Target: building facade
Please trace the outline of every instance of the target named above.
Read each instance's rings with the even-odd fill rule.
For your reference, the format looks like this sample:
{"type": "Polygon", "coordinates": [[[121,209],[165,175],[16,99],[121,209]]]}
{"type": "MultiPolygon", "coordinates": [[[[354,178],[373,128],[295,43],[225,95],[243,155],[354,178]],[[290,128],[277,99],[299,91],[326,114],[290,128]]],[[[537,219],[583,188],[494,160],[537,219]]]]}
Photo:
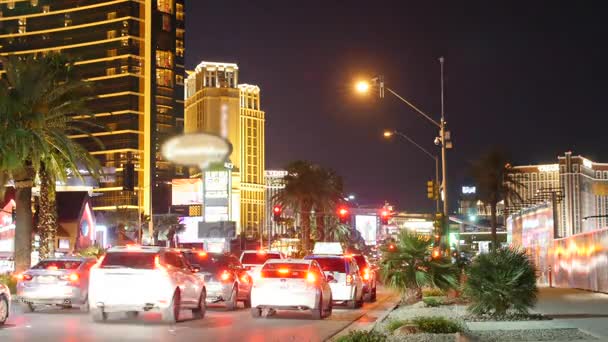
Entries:
{"type": "Polygon", "coordinates": [[[274,197],[285,188],[285,176],[287,176],[288,172],[284,170],[265,170],[266,196],[265,228],[270,230],[272,236],[284,233],[284,227],[274,222],[273,217],[274,197]]]}
{"type": "Polygon", "coordinates": [[[547,202],[552,200],[551,195],[556,192],[556,214],[559,237],[566,237],[572,235],[595,230],[608,226],[608,178],[608,163],[600,163],[594,162],[581,156],[574,156],[571,152],[567,152],[562,156],[558,157],[557,163],[553,164],[518,166],[513,167],[514,171],[513,178],[522,184],[516,188],[527,206],[531,206],[541,202],[547,202]]]}
{"type": "MultiPolygon", "coordinates": [[[[94,98],[87,103],[89,111],[104,128],[92,130],[92,134],[104,144],[102,148],[85,134],[72,136],[100,160],[102,166],[116,171],[116,177],[107,177],[97,190],[103,194],[94,198],[94,210],[114,210],[118,207],[134,209],[148,214],[168,212],[171,202],[171,179],[182,176],[183,170],[174,168],[161,157],[160,148],[165,139],[182,131],[183,123],[184,73],[184,49],[185,27],[184,0],[153,0],[149,1],[127,0],[22,0],[18,1],[3,1],[0,5],[0,56],[16,55],[20,56],[52,52],[60,52],[73,58],[79,74],[93,84],[94,98]],[[135,191],[122,191],[122,170],[126,163],[133,163],[136,171],[135,191]]],[[[80,120],[90,116],[77,115],[80,120]]]]}
{"type": "Polygon", "coordinates": [[[206,132],[217,134],[229,140],[233,146],[233,152],[229,159],[232,166],[231,180],[232,188],[230,214],[231,219],[237,222],[237,230],[245,234],[262,233],[265,221],[265,180],[264,176],[265,164],[264,142],[265,132],[265,113],[261,110],[259,86],[238,83],[238,65],[231,63],[201,62],[186,80],[186,96],[184,129],[185,133],[206,132]]]}

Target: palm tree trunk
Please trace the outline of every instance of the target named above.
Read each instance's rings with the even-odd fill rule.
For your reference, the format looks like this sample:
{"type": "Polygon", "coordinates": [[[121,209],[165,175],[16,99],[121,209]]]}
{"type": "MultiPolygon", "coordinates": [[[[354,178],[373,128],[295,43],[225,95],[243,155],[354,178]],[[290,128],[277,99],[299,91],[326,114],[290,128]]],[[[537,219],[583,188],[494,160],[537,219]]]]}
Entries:
{"type": "Polygon", "coordinates": [[[493,201],[491,204],[491,229],[492,243],[491,250],[494,251],[498,248],[497,229],[497,204],[493,201]]]}
{"type": "Polygon", "coordinates": [[[40,182],[40,191],[38,231],[40,235],[40,258],[42,259],[54,256],[55,248],[55,243],[58,225],[57,218],[56,195],[56,185],[53,175],[49,174],[43,164],[39,172],[40,182]]]}
{"type": "Polygon", "coordinates": [[[317,240],[320,241],[325,241],[325,216],[321,214],[315,214],[316,218],[317,236],[317,240]]]}
{"type": "Polygon", "coordinates": [[[16,213],[16,221],[14,245],[15,272],[21,272],[27,270],[31,265],[32,237],[32,219],[31,200],[33,181],[33,177],[34,171],[30,168],[25,168],[15,174],[15,191],[16,213]]]}
{"type": "Polygon", "coordinates": [[[309,244],[310,246],[310,218],[311,214],[310,213],[312,208],[309,204],[302,205],[303,210],[301,214],[302,237],[302,246],[303,252],[308,253],[310,249],[309,244]]]}

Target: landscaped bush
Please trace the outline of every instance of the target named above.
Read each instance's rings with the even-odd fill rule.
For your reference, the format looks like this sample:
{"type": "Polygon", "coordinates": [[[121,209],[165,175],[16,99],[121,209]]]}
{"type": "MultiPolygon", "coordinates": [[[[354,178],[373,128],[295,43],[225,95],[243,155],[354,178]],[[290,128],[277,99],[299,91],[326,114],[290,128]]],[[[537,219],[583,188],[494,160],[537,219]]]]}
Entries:
{"type": "Polygon", "coordinates": [[[5,284],[9,289],[11,293],[16,293],[16,291],[17,279],[11,274],[4,274],[0,275],[0,283],[5,284]]]}
{"type": "Polygon", "coordinates": [[[442,297],[424,297],[423,300],[424,304],[428,307],[436,307],[440,306],[444,304],[442,297]]]}
{"type": "Polygon", "coordinates": [[[338,338],[336,342],[385,342],[387,339],[386,335],[376,331],[368,331],[357,330],[351,331],[348,335],[338,338]]]}
{"type": "Polygon", "coordinates": [[[421,331],[425,333],[440,334],[449,334],[453,333],[462,332],[465,330],[464,326],[458,322],[442,317],[416,317],[411,322],[418,326],[421,331]]]}
{"type": "Polygon", "coordinates": [[[403,325],[408,324],[408,321],[404,320],[392,320],[387,323],[386,328],[388,331],[392,333],[403,325]]]}
{"type": "Polygon", "coordinates": [[[79,251],[78,255],[85,257],[93,257],[98,258],[104,254],[105,250],[102,248],[98,246],[91,246],[86,248],[79,251]]]}
{"type": "Polygon", "coordinates": [[[423,296],[424,297],[438,297],[445,296],[445,292],[442,290],[438,288],[426,288],[422,290],[423,296]]]}
{"type": "Polygon", "coordinates": [[[527,314],[529,309],[535,305],[538,291],[536,284],[535,272],[531,263],[523,251],[507,248],[502,248],[487,254],[482,254],[475,258],[467,274],[467,280],[464,288],[464,292],[471,302],[468,310],[472,313],[478,315],[504,316],[510,311],[515,311],[521,314],[527,314]]]}

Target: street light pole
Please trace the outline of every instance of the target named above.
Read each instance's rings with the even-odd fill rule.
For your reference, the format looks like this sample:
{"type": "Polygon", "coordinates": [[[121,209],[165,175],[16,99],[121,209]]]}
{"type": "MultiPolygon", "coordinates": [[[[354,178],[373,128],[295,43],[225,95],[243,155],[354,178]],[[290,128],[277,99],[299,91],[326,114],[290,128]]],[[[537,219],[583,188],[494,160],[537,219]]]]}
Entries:
{"type": "Polygon", "coordinates": [[[449,213],[448,204],[447,175],[446,146],[447,145],[446,138],[445,106],[444,87],[444,56],[439,58],[441,69],[441,110],[440,131],[441,143],[442,165],[442,191],[444,196],[443,201],[444,204],[443,209],[443,215],[447,218],[449,213]]]}

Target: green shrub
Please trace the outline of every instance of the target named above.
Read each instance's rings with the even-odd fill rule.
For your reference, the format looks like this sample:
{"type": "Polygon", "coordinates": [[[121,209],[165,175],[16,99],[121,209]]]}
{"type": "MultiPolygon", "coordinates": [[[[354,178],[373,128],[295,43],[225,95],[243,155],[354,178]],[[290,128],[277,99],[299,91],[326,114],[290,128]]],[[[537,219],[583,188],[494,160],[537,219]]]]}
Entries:
{"type": "Polygon", "coordinates": [[[523,251],[507,248],[502,248],[487,254],[479,255],[472,263],[467,274],[467,280],[464,287],[464,293],[471,302],[468,310],[475,315],[505,316],[509,311],[515,311],[521,314],[527,314],[529,309],[535,305],[538,291],[536,282],[534,267],[523,251]]]}
{"type": "Polygon", "coordinates": [[[464,326],[459,322],[442,317],[416,317],[411,321],[418,326],[421,331],[425,333],[440,334],[449,334],[453,333],[462,332],[465,330],[464,326]]]}
{"type": "Polygon", "coordinates": [[[392,333],[399,328],[404,325],[408,323],[408,321],[404,320],[393,320],[389,321],[386,327],[387,330],[392,333]]]}
{"type": "Polygon", "coordinates": [[[93,257],[98,258],[104,254],[105,250],[102,248],[98,246],[91,246],[86,248],[79,251],[78,250],[78,255],[85,257],[93,257]]]}
{"type": "Polygon", "coordinates": [[[336,342],[385,342],[387,339],[386,335],[376,331],[368,331],[357,330],[351,331],[348,335],[338,338],[336,342]]]}
{"type": "Polygon", "coordinates": [[[438,297],[445,296],[445,292],[442,290],[438,288],[426,288],[422,290],[423,296],[424,297],[438,297]]]}
{"type": "Polygon", "coordinates": [[[17,279],[11,274],[3,274],[1,275],[0,276],[0,282],[8,287],[11,293],[16,293],[16,291],[17,279]]]}
{"type": "Polygon", "coordinates": [[[437,307],[445,304],[442,297],[424,297],[423,299],[423,303],[428,307],[437,307]]]}

